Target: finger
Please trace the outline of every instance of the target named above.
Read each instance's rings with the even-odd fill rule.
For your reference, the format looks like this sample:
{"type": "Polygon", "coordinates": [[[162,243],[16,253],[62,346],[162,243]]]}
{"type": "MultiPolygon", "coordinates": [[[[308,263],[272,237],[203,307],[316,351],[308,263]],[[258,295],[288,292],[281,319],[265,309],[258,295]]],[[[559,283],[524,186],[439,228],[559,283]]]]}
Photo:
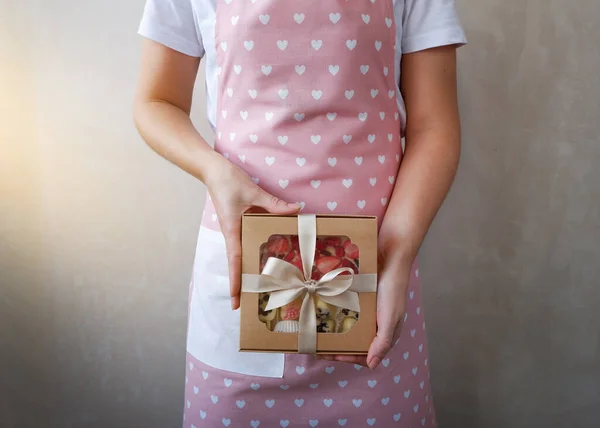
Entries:
{"type": "Polygon", "coordinates": [[[330,354],[326,355],[317,355],[317,359],[327,360],[330,361],[334,361],[334,355],[329,355],[330,354]]]}
{"type": "Polygon", "coordinates": [[[279,214],[283,215],[288,214],[293,214],[300,210],[300,205],[293,203],[288,203],[262,190],[258,194],[251,203],[251,205],[256,206],[263,208],[269,212],[275,214],[279,214]]]}
{"type": "Polygon", "coordinates": [[[350,363],[367,367],[368,366],[366,362],[366,356],[360,355],[338,355],[328,354],[326,355],[317,355],[317,359],[346,363],[350,363]]]}
{"type": "Polygon", "coordinates": [[[386,333],[380,333],[378,332],[370,347],[367,358],[367,363],[370,369],[375,369],[379,365],[386,355],[390,350],[393,345],[393,335],[386,333]]]}
{"type": "Polygon", "coordinates": [[[398,323],[395,316],[393,316],[393,308],[387,306],[391,306],[390,302],[381,302],[382,307],[379,309],[380,313],[378,317],[378,326],[376,335],[368,351],[367,360],[368,365],[371,369],[375,369],[385,357],[392,347],[394,343],[394,336],[398,323]]]}
{"type": "Polygon", "coordinates": [[[241,276],[241,219],[237,220],[230,219],[222,226],[222,230],[225,240],[229,271],[231,305],[233,310],[238,309],[240,304],[241,276]]]}
{"type": "Polygon", "coordinates": [[[368,366],[367,363],[367,357],[363,355],[335,355],[333,360],[340,362],[354,364],[364,366],[368,366]]]}
{"type": "Polygon", "coordinates": [[[370,347],[366,359],[368,366],[372,369],[376,368],[386,356],[393,346],[395,346],[401,335],[403,322],[401,320],[392,331],[391,333],[385,329],[378,329],[377,334],[370,347]]]}

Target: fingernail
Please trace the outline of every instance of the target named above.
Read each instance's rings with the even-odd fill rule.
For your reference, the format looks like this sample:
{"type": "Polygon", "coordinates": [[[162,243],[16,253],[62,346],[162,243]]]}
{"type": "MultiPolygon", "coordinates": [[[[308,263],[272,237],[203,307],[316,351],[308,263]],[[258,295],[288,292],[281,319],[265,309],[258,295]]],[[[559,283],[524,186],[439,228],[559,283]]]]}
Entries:
{"type": "Polygon", "coordinates": [[[297,208],[301,207],[297,204],[293,203],[288,203],[288,205],[287,203],[288,207],[293,208],[297,208]]]}
{"type": "Polygon", "coordinates": [[[373,357],[370,363],[368,363],[369,367],[373,370],[380,364],[381,360],[379,357],[373,357]]]}

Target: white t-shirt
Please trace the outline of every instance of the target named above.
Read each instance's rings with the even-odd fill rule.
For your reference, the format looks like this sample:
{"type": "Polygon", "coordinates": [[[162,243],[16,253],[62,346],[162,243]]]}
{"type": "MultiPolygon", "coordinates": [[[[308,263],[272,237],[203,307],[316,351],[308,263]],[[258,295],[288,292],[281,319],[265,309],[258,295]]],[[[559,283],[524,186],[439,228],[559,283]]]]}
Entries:
{"type": "MultiPolygon", "coordinates": [[[[199,360],[213,367],[245,374],[272,377],[283,376],[284,359],[282,354],[239,353],[239,312],[230,311],[225,244],[221,233],[201,227],[198,239],[193,279],[194,285],[191,299],[188,335],[188,351],[199,360]]],[[[189,56],[204,57],[206,67],[207,119],[215,131],[217,111],[218,77],[215,32],[217,0],[147,0],[139,34],[189,56]]],[[[400,82],[400,62],[403,54],[451,44],[461,45],[467,42],[458,18],[454,0],[376,0],[392,2],[396,25],[395,76],[396,82],[400,82]]],[[[403,131],[406,124],[406,113],[402,96],[396,87],[396,98],[403,131]]]]}
{"type": "MultiPolygon", "coordinates": [[[[205,57],[206,64],[207,114],[208,120],[214,131],[216,120],[217,76],[215,45],[214,39],[216,6],[217,0],[147,0],[143,17],[139,30],[141,35],[187,55],[197,57],[205,57]]],[[[398,83],[400,79],[400,63],[401,55],[440,46],[452,44],[462,45],[466,43],[466,38],[458,17],[454,0],[388,0],[393,2],[394,13],[397,27],[395,73],[398,83]]],[[[406,116],[402,97],[400,94],[397,98],[404,126],[406,116]]]]}

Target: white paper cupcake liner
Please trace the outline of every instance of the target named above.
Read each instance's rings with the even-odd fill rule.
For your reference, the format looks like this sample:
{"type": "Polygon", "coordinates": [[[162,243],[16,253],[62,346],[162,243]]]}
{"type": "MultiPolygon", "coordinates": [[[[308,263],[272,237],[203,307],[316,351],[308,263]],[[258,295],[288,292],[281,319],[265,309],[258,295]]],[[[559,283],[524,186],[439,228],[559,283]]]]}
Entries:
{"type": "Polygon", "coordinates": [[[282,320],[284,321],[279,321],[275,326],[275,332],[288,333],[295,333],[299,331],[299,321],[293,320],[282,320]]]}

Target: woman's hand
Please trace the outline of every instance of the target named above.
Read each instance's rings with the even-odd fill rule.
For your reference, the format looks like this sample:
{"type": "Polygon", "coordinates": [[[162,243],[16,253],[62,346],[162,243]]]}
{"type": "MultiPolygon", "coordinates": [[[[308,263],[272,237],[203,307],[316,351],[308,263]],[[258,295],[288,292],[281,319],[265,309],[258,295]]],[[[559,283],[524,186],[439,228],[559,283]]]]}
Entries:
{"type": "Polygon", "coordinates": [[[385,357],[400,336],[403,319],[405,311],[406,297],[412,264],[411,258],[404,258],[394,251],[389,252],[380,250],[377,299],[377,333],[369,349],[367,356],[342,355],[324,355],[318,357],[328,360],[358,364],[375,369],[385,357]]]}
{"type": "Polygon", "coordinates": [[[403,260],[399,257],[383,255],[381,259],[381,269],[378,277],[377,306],[377,334],[371,345],[367,356],[364,362],[372,369],[376,368],[395,344],[400,336],[403,320],[406,308],[406,298],[412,263],[403,260]]]}
{"type": "Polygon", "coordinates": [[[291,214],[296,214],[301,207],[296,204],[289,204],[266,192],[256,185],[244,171],[219,155],[215,160],[216,164],[211,168],[212,172],[205,181],[209,193],[214,204],[220,227],[225,239],[229,269],[231,304],[233,310],[238,309],[240,304],[241,276],[241,218],[244,213],[254,211],[264,211],[280,215],[291,214]]]}

